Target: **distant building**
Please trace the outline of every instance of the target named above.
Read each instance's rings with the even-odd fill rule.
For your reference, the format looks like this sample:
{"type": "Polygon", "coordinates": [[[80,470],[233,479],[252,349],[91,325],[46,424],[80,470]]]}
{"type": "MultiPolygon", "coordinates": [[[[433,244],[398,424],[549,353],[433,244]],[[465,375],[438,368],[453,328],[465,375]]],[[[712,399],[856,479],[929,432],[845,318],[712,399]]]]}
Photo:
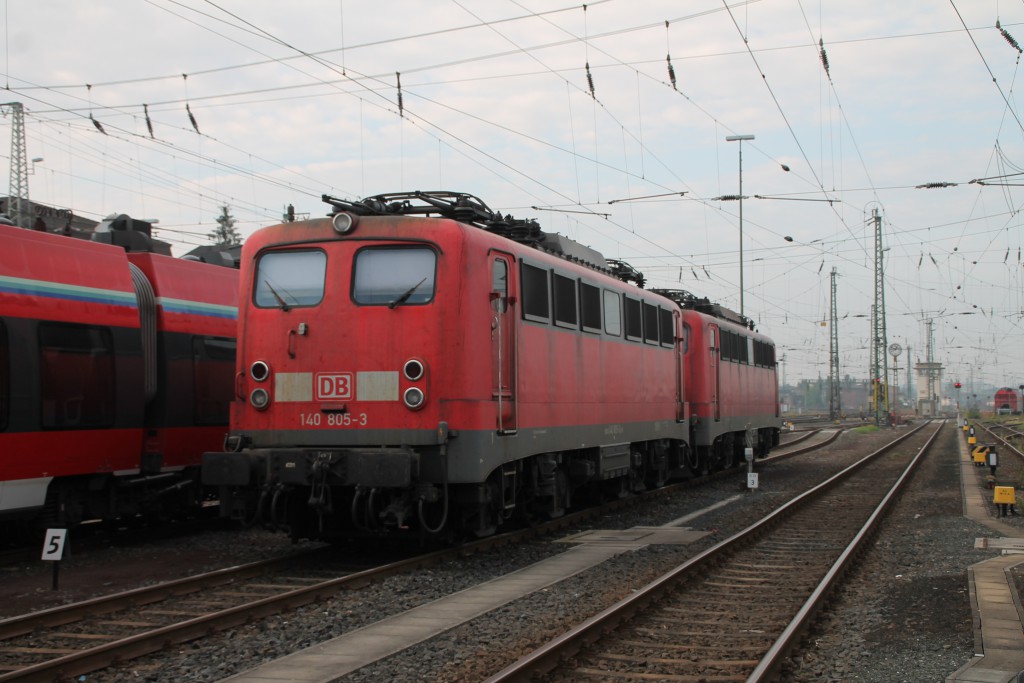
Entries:
{"type": "Polygon", "coordinates": [[[917,381],[917,398],[916,405],[917,413],[922,416],[935,416],[939,414],[943,367],[941,363],[933,362],[919,362],[914,365],[914,370],[917,381]]]}

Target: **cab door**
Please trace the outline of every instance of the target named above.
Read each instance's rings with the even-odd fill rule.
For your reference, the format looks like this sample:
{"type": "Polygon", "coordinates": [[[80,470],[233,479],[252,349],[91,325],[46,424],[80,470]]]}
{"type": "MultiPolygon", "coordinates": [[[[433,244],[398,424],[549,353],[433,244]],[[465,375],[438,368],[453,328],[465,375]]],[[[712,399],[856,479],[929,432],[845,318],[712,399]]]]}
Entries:
{"type": "Polygon", "coordinates": [[[497,431],[501,434],[515,434],[518,428],[516,358],[516,315],[514,311],[517,298],[514,294],[514,258],[510,255],[492,251],[491,258],[491,276],[490,309],[492,372],[492,398],[497,404],[497,431]]]}
{"type": "Polygon", "coordinates": [[[721,418],[719,397],[720,395],[720,331],[718,325],[709,323],[708,328],[709,358],[709,380],[708,384],[709,398],[713,419],[718,422],[721,418]]]}

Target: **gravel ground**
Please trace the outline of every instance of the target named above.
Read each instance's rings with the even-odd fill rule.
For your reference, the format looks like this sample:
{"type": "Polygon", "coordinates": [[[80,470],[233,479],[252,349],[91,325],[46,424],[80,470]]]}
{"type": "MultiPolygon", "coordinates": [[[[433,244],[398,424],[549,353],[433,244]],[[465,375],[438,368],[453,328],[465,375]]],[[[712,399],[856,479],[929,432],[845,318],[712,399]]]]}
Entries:
{"type": "MultiPolygon", "coordinates": [[[[973,551],[974,537],[993,533],[962,519],[956,455],[933,455],[925,471],[919,474],[856,575],[857,587],[847,588],[825,619],[812,647],[794,661],[791,681],[939,681],[972,657],[973,646],[965,567],[992,555],[992,551],[973,551]]],[[[779,463],[761,470],[761,488],[738,501],[694,520],[692,527],[712,532],[704,539],[688,546],[656,546],[623,555],[540,592],[525,597],[403,653],[351,674],[346,681],[473,681],[482,679],[744,525],[746,520],[777,506],[813,481],[819,481],[890,438],[891,432],[867,434],[846,433],[826,452],[779,463]]],[[[379,584],[237,630],[181,646],[85,678],[89,681],[213,681],[546,558],[563,548],[549,539],[452,561],[432,569],[389,579],[379,584]]],[[[195,572],[228,559],[290,551],[291,545],[278,535],[250,532],[182,542],[183,549],[165,546],[139,553],[167,567],[166,556],[187,556],[195,572]]],[[[653,502],[642,510],[623,511],[596,522],[593,529],[659,525],[743,491],[745,476],[739,475],[653,502]]],[[[16,572],[6,589],[37,595],[46,572],[16,572]]],[[[124,574],[132,564],[131,551],[123,550],[116,556],[124,574]]],[[[953,430],[946,428],[946,439],[953,448],[953,430]]]]}
{"type": "Polygon", "coordinates": [[[804,650],[795,657],[785,679],[794,682],[886,681],[891,683],[942,681],[973,657],[974,645],[967,573],[968,566],[994,556],[996,551],[974,549],[975,538],[999,535],[989,528],[964,518],[960,488],[960,464],[956,430],[945,428],[939,450],[929,457],[883,526],[871,550],[864,557],[807,642],[804,650]]]}

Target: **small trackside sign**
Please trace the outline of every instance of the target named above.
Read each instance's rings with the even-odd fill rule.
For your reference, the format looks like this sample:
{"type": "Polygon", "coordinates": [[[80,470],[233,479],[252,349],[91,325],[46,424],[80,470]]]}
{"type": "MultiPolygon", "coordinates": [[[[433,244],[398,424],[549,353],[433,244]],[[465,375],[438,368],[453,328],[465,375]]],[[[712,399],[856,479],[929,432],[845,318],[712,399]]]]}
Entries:
{"type": "Polygon", "coordinates": [[[323,372],[315,374],[315,400],[322,401],[352,400],[354,377],[352,372],[323,372]]]}
{"type": "Polygon", "coordinates": [[[44,545],[41,559],[45,561],[59,561],[62,559],[67,532],[67,529],[60,529],[53,528],[45,530],[44,545]]]}

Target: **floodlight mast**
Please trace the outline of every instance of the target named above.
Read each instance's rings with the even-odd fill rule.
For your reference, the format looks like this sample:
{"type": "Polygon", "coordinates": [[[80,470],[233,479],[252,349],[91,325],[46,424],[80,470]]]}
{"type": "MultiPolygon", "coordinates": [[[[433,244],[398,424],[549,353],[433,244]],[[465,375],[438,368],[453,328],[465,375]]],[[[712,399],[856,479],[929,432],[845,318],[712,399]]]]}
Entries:
{"type": "Polygon", "coordinates": [[[743,244],[743,196],[742,145],[743,141],[755,140],[754,134],[742,134],[740,135],[732,135],[725,138],[726,142],[739,142],[739,192],[738,196],[739,206],[739,278],[740,300],[740,316],[745,315],[744,298],[744,267],[743,244]]]}

